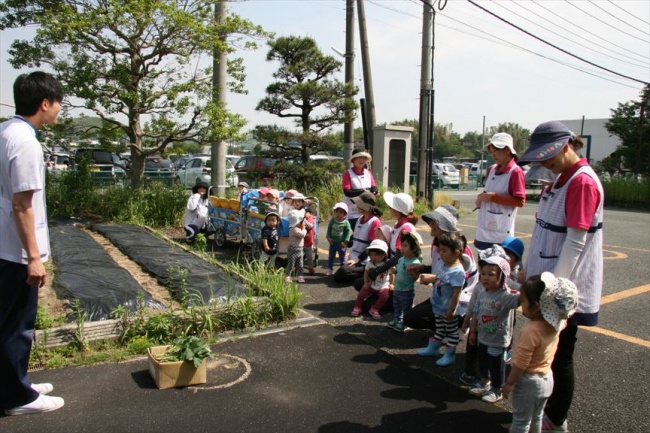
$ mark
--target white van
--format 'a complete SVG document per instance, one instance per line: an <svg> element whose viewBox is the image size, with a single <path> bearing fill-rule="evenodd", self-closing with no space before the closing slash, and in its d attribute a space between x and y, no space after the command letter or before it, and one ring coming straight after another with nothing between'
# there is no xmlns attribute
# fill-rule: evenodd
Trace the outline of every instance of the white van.
<svg viewBox="0 0 650 433"><path fill-rule="evenodd" d="M488 168L488 160L482 160L476 164L472 164L469 171L469 176L476 177L478 185L483 186L485 185L487 166Z"/></svg>

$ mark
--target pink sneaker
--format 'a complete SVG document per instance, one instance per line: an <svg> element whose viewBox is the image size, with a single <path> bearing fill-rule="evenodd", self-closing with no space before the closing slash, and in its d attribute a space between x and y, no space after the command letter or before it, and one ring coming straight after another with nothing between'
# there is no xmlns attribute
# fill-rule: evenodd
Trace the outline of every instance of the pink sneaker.
<svg viewBox="0 0 650 433"><path fill-rule="evenodd" d="M378 320L381 319L381 315L379 311L373 308L370 308L369 311L370 316L374 319Z"/></svg>
<svg viewBox="0 0 650 433"><path fill-rule="evenodd" d="M297 278L297 282L300 283L305 283L305 280L303 276L298 276Z"/></svg>
<svg viewBox="0 0 650 433"><path fill-rule="evenodd" d="M285 282L287 283L291 283L292 281L291 277L290 276L286 276L285 278Z"/></svg>
<svg viewBox="0 0 650 433"><path fill-rule="evenodd" d="M332 269L328 269L325 271L325 275L327 276L331 276L333 272Z"/></svg>
<svg viewBox="0 0 650 433"><path fill-rule="evenodd" d="M357 307L354 307L351 313L351 316L356 317L360 316L361 312L361 309Z"/></svg>

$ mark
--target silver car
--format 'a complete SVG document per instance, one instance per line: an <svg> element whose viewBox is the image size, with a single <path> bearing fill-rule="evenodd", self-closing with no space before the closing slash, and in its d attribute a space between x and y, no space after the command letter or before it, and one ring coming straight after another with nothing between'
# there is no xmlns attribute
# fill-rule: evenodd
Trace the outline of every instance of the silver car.
<svg viewBox="0 0 650 433"><path fill-rule="evenodd" d="M176 172L176 182L190 188L198 183L203 182L211 185L211 158L208 156L198 156L189 160L180 168ZM235 186L238 182L238 178L233 166L229 160L226 160L226 182L227 186Z"/></svg>
<svg viewBox="0 0 650 433"><path fill-rule="evenodd" d="M460 174L454 165L450 164L440 163L435 163L433 169L434 188L438 186L442 188L446 186L455 186L459 185L460 179Z"/></svg>

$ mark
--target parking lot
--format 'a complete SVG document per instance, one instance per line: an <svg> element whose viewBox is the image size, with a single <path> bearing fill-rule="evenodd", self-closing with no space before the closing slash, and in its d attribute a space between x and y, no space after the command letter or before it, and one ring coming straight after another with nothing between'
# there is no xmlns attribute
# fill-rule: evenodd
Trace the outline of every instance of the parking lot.
<svg viewBox="0 0 650 433"><path fill-rule="evenodd" d="M324 223L319 226L319 271L301 286L303 307L313 318L296 328L281 326L251 338L248 334L224 336L214 348L219 364L205 388L156 391L143 358L123 363L32 372L33 380L53 382L67 403L61 411L27 417L0 417L0 431L32 432L46 424L49 432L116 431L201 431L281 432L291 431L352 432L467 432L478 428L490 432L506 432L510 421L507 400L492 406L469 395L458 383L464 360L462 342L456 364L447 368L436 367L431 358L418 357L414 351L427 343L427 331L394 332L385 326L391 315L385 313L381 320L349 316L356 293L351 287L336 285L322 273L327 256ZM607 209L605 213L605 250L603 299L598 327L580 329L576 349L576 392L569 418L570 432L649 432L647 410L650 394L649 380L650 236L650 214ZM461 204L460 227L472 241L478 216L471 212L476 191L443 191ZM535 203L529 203L518 212L517 233L528 247L534 223ZM426 244L432 242L426 225L417 224ZM216 253L225 259L236 251L229 245ZM417 295L421 300L429 295L428 289L421 287ZM425 264L428 260L428 248L424 248Z"/></svg>

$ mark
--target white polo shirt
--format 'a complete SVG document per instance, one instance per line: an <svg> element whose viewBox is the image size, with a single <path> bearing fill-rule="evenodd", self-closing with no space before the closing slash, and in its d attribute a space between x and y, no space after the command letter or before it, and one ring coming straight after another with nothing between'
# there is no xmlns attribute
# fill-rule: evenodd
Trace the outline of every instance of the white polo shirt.
<svg viewBox="0 0 650 433"><path fill-rule="evenodd" d="M42 262L48 261L50 251L44 191L45 175L45 167L42 148L36 136L36 131L30 124L20 117L15 117L0 124L0 258L16 263L28 264L27 254L18 235L12 207L12 198L14 193L28 191L34 191L32 205L34 216L36 238L39 248Z"/></svg>

